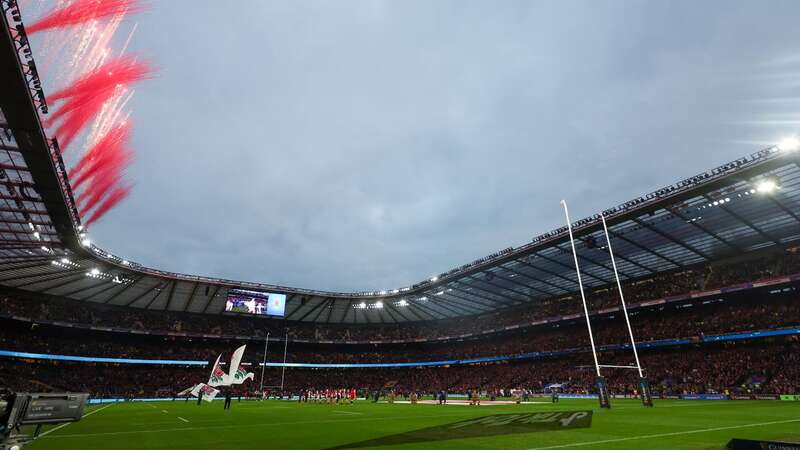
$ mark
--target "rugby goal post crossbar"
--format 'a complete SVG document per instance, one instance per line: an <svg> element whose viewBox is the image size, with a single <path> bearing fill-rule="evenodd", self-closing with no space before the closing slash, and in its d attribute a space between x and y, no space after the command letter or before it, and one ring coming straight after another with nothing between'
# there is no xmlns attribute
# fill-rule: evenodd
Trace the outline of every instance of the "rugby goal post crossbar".
<svg viewBox="0 0 800 450"><path fill-rule="evenodd" d="M649 384L643 374L633 333L615 260L606 221L603 213L600 214L613 271L627 328L631 346L635 360L635 366L608 365L599 364L596 347L594 341L584 289L582 283L581 275L568 208L566 200L560 200L564 210L568 232L584 314L589 335L591 348L597 377L596 383L601 408L610 408L610 397L606 381L601 372L600 368L634 369L638 370L641 395L644 406L652 406L652 399Z"/></svg>

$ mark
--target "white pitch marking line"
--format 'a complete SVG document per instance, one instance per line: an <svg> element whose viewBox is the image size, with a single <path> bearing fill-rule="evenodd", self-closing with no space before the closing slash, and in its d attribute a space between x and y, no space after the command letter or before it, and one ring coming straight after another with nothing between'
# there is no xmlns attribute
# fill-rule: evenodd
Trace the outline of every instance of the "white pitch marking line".
<svg viewBox="0 0 800 450"><path fill-rule="evenodd" d="M167 410L163 410L162 408L161 412L164 413L168 413L168 411Z"/></svg>
<svg viewBox="0 0 800 450"><path fill-rule="evenodd" d="M42 437L69 425L72 422L68 422L57 426L40 434L39 437ZM88 413L83 415L82 418L85 418L91 415L109 407L113 405L113 403L112 403L95 410L91 411Z"/></svg>
<svg viewBox="0 0 800 450"><path fill-rule="evenodd" d="M181 417L178 417L178 419L186 423L188 423L190 422L186 419Z"/></svg>
<svg viewBox="0 0 800 450"><path fill-rule="evenodd" d="M686 431L645 435L622 438L581 442L567 444L530 448L526 450L544 450L566 448L621 442L635 440L684 435L726 430L755 427L789 423L800 422L800 418L788 420L767 422L755 423L741 425L721 427L693 430Z"/></svg>
<svg viewBox="0 0 800 450"><path fill-rule="evenodd" d="M342 411L338 410L333 410L332 412L341 414L358 415L363 415L363 413L357 412Z"/></svg>

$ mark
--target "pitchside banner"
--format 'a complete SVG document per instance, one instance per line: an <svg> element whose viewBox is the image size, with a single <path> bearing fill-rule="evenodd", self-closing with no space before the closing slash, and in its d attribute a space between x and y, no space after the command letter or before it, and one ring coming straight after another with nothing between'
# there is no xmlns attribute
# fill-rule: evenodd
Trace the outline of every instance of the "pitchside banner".
<svg viewBox="0 0 800 450"><path fill-rule="evenodd" d="M800 450L800 443L794 443L774 441L761 441L741 439L733 439L727 443L726 448L734 450Z"/></svg>
<svg viewBox="0 0 800 450"><path fill-rule="evenodd" d="M475 418L383 437L371 440L345 444L329 448L326 450L339 450L368 447L420 443L455 439L524 433L554 431L576 428L586 428L591 427L592 411L564 411L560 412L542 412L511 414L497 414Z"/></svg>

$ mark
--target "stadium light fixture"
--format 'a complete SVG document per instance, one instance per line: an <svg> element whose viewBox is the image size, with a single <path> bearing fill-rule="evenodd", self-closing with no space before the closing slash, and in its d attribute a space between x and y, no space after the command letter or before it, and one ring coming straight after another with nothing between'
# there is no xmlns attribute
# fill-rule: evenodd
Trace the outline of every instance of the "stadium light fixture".
<svg viewBox="0 0 800 450"><path fill-rule="evenodd" d="M383 302L379 301L375 303L374 306L379 309L383 308Z"/></svg>
<svg viewBox="0 0 800 450"><path fill-rule="evenodd" d="M408 305L408 303L405 299L401 299L397 304L399 306L403 306L403 307Z"/></svg>
<svg viewBox="0 0 800 450"><path fill-rule="evenodd" d="M769 193L773 191L778 187L775 181L770 179L766 179L759 182L756 186L757 192L764 193Z"/></svg>
<svg viewBox="0 0 800 450"><path fill-rule="evenodd" d="M70 262L68 258L62 258L61 261L62 264L69 264L69 262Z"/></svg>
<svg viewBox="0 0 800 450"><path fill-rule="evenodd" d="M365 302L361 302L358 306L360 307L358 308L364 309L366 308L366 304Z"/></svg>
<svg viewBox="0 0 800 450"><path fill-rule="evenodd" d="M434 276L429 279L431 280L429 281L434 282L438 280L438 277L436 276Z"/></svg>
<svg viewBox="0 0 800 450"><path fill-rule="evenodd" d="M777 146L779 150L787 152L795 151L800 148L800 139L797 137L787 137L780 141Z"/></svg>
<svg viewBox="0 0 800 450"><path fill-rule="evenodd" d="M90 272L91 275L94 276L98 276L100 274L100 270L97 268L92 268Z"/></svg>
<svg viewBox="0 0 800 450"><path fill-rule="evenodd" d="M91 244L91 240L85 237L81 240L81 245L85 247L89 247Z"/></svg>

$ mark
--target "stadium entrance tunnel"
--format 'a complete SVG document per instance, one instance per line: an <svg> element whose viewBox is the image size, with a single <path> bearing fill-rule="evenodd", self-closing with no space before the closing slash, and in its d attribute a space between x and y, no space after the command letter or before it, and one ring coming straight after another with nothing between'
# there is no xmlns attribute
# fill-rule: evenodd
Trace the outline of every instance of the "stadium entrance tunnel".
<svg viewBox="0 0 800 450"><path fill-rule="evenodd" d="M325 450L339 450L392 445L424 443L438 441L536 432L555 431L577 428L587 428L591 426L592 416L592 410L578 411L540 412L509 414L497 414L484 416L386 436L374 439L331 447Z"/></svg>

